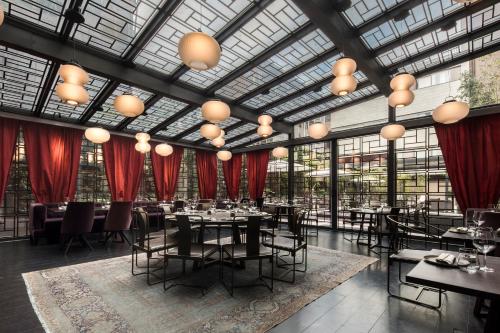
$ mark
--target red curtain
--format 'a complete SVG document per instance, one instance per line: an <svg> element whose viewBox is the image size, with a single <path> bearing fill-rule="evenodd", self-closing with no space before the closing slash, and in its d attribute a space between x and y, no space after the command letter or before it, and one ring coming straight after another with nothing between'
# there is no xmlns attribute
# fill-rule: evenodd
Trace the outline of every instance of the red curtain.
<svg viewBox="0 0 500 333"><path fill-rule="evenodd" d="M25 142L29 176L32 190L37 202L43 203L68 201L73 200L77 186L77 179L79 164L83 131L78 129L25 122L22 124Z"/></svg>
<svg viewBox="0 0 500 333"><path fill-rule="evenodd" d="M183 147L173 146L173 153L166 157L161 156L155 153L151 154L152 167L153 171L157 200L172 200L175 194L177 182L183 154Z"/></svg>
<svg viewBox="0 0 500 333"><path fill-rule="evenodd" d="M140 185L144 161L144 155L135 150L135 139L117 136L112 136L110 140L103 144L103 154L106 174L110 191L112 196L112 200L117 201L134 201L137 195Z"/></svg>
<svg viewBox="0 0 500 333"><path fill-rule="evenodd" d="M496 203L500 196L500 114L480 117L468 118L456 124L448 125L436 124L435 129L443 155L451 185L461 210L464 214L467 208L486 208L488 204Z"/></svg>
<svg viewBox="0 0 500 333"><path fill-rule="evenodd" d="M217 190L217 160L216 153L210 151L196 150L196 162L198 178L198 182L199 194L201 199L215 199Z"/></svg>
<svg viewBox="0 0 500 333"><path fill-rule="evenodd" d="M254 151L247 153L247 160L248 182L248 189L250 197L253 201L264 196L263 195L267 173L267 170L269 158L269 150L261 150L257 151Z"/></svg>
<svg viewBox="0 0 500 333"><path fill-rule="evenodd" d="M228 197L232 200L236 200L239 195L239 189L241 173L242 165L242 154L233 154L231 159L227 161L222 162L224 178L226 186L227 192Z"/></svg>
<svg viewBox="0 0 500 333"><path fill-rule="evenodd" d="M0 118L0 143L1 147L0 156L0 202L2 201L5 190L8 183L10 170L12 159L16 144L17 137L19 130L19 121L12 119L4 118Z"/></svg>

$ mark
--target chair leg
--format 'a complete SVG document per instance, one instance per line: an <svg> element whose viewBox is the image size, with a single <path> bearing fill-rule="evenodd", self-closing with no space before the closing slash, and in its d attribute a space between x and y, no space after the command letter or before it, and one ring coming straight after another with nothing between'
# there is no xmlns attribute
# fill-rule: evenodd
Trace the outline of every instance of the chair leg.
<svg viewBox="0 0 500 333"><path fill-rule="evenodd" d="M72 235L69 239L67 244L65 250L64 254L67 255L69 251L69 249L72 244L74 238Z"/></svg>
<svg viewBox="0 0 500 333"><path fill-rule="evenodd" d="M119 231L119 233L123 240L130 246L131 246L131 242L130 241L123 231Z"/></svg>
<svg viewBox="0 0 500 333"><path fill-rule="evenodd" d="M81 235L80 238L83 244L88 247L90 251L93 251L93 247L91 245L85 235Z"/></svg>

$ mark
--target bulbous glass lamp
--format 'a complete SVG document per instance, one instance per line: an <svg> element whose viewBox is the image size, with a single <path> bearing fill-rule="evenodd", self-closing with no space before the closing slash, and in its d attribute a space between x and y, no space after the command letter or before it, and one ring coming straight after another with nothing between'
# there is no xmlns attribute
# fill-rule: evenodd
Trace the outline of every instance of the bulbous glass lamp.
<svg viewBox="0 0 500 333"><path fill-rule="evenodd" d="M110 140L110 132L105 129L98 127L92 127L86 129L84 134L86 138L87 139L92 142L96 144L101 144L106 142Z"/></svg>
<svg viewBox="0 0 500 333"><path fill-rule="evenodd" d="M82 86L88 83L89 79L89 75L79 64L72 62L65 64L61 65L59 69L59 74L62 79L65 83L77 84Z"/></svg>
<svg viewBox="0 0 500 333"><path fill-rule="evenodd" d="M173 152L173 148L171 145L164 143L163 143L155 146L155 152L159 155L165 157L171 155Z"/></svg>
<svg viewBox="0 0 500 333"><path fill-rule="evenodd" d="M137 142L135 145L135 149L139 152L143 154L144 154L150 151L151 149L151 145L147 142Z"/></svg>
<svg viewBox="0 0 500 333"><path fill-rule="evenodd" d="M272 155L277 158L284 158L288 156L288 149L284 147L280 146L275 148L272 150Z"/></svg>
<svg viewBox="0 0 500 333"><path fill-rule="evenodd" d="M265 138L270 136L271 134L272 136L273 131L272 127L269 125L260 125L257 130L257 134L262 137Z"/></svg>
<svg viewBox="0 0 500 333"><path fill-rule="evenodd" d="M263 114L259 116L257 120L260 125L269 125L271 124L273 120L271 116L266 114Z"/></svg>
<svg viewBox="0 0 500 333"><path fill-rule="evenodd" d="M389 124L387 125L386 125L381 129L380 134L383 138L390 141L395 140L402 137L403 136L405 132L405 128L403 125L397 124Z"/></svg>
<svg viewBox="0 0 500 333"><path fill-rule="evenodd" d="M231 159L232 157L232 153L230 151L222 150L217 152L217 157L222 161L227 161Z"/></svg>
<svg viewBox="0 0 500 333"><path fill-rule="evenodd" d="M61 100L64 103L74 106L80 105L88 103L89 99L89 95L83 86L75 84L63 82L57 84L56 89L56 94Z"/></svg>
<svg viewBox="0 0 500 333"><path fill-rule="evenodd" d="M339 76L335 77L331 83L330 87L333 94L338 96L342 96L346 95L355 91L357 86L357 82L355 78L351 75L346 75L342 76Z"/></svg>
<svg viewBox="0 0 500 333"><path fill-rule="evenodd" d="M326 124L322 123L314 123L308 126L308 133L311 138L316 139L320 139L326 136L329 132L328 128L327 128Z"/></svg>
<svg viewBox="0 0 500 333"><path fill-rule="evenodd" d="M229 106L225 103L221 101L217 100L211 100L204 103L201 108L203 118L208 121L212 123L216 124L225 120L230 116L230 110Z"/></svg>
<svg viewBox="0 0 500 333"><path fill-rule="evenodd" d="M140 115L144 112L144 104L141 99L136 96L126 93L124 94L116 97L114 102L114 106L115 110L121 114L126 117L136 117Z"/></svg>
<svg viewBox="0 0 500 333"><path fill-rule="evenodd" d="M450 124L455 123L466 117L469 113L470 109L468 104L464 102L458 101L454 99L448 99L450 100L445 100L445 102L435 109L432 114L433 120L439 123L446 124Z"/></svg>
<svg viewBox="0 0 500 333"><path fill-rule="evenodd" d="M221 135L221 130L217 125L211 124L205 124L201 126L200 130L200 134L205 138L209 140L212 140L216 138Z"/></svg>
<svg viewBox="0 0 500 333"><path fill-rule="evenodd" d="M179 42L178 51L181 59L185 65L195 70L202 71L210 69L216 66L220 59L220 55L221 51L220 46L214 38L202 32L191 32L184 35Z"/></svg>

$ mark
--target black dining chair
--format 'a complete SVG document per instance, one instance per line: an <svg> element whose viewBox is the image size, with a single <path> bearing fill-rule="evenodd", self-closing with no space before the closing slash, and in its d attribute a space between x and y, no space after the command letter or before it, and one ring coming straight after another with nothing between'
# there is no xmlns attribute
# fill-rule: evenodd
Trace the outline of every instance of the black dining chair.
<svg viewBox="0 0 500 333"><path fill-rule="evenodd" d="M114 236L119 235L123 241L121 242L126 241L129 246L131 243L123 231L129 231L132 219L132 201L113 201L111 204L105 220L103 229L106 234L104 242L105 246L109 239Z"/></svg>
<svg viewBox="0 0 500 333"><path fill-rule="evenodd" d="M223 245L220 257L221 262L228 261L231 263L231 281L228 287L224 280L224 267L221 263L221 280L232 297L235 288L262 286L267 287L272 293L274 285L274 265L273 261L274 255L274 237L270 237L271 242L271 246L267 247L262 244L260 240L260 236L261 216L250 216L244 225L246 232L245 241L242 243L234 236L239 234L240 228L234 217L232 227L233 231L230 244ZM234 280L234 274L237 262L245 261L258 260L258 278L262 283L258 283L241 285L235 285ZM271 266L270 285L263 279L262 268L263 259L269 259Z"/></svg>
<svg viewBox="0 0 500 333"><path fill-rule="evenodd" d="M209 287L198 285L172 282L167 287L167 281L177 280L186 274L186 261L190 261L201 264L201 268L205 269L205 262L214 254L218 251L218 244L207 244L204 240L205 226L204 221L202 216L177 215L177 226L179 230L176 236L177 243L175 247L163 250L164 262L164 273L163 286L165 291L176 286L183 286L201 289L203 295ZM176 276L167 278L166 268L170 259L178 259L182 260L182 273ZM192 218L198 226L196 231L198 242L193 241L195 233L192 227Z"/></svg>
<svg viewBox="0 0 500 333"><path fill-rule="evenodd" d="M85 235L91 232L94 221L94 212L95 208L93 202L69 202L66 209L61 226L61 246L65 249L64 252L67 255L74 239L78 238L82 244L91 250L93 250Z"/></svg>
<svg viewBox="0 0 500 333"><path fill-rule="evenodd" d="M164 268L162 267L151 269L151 260L163 260L159 257L153 257L154 253L158 254L162 251L177 246L176 234L168 231L171 229L164 228L160 231L152 232L149 223L148 213L142 208L138 207L133 210L133 218L132 233L133 237L132 252L132 275L146 275L147 284L150 285L162 282L162 278L154 273ZM146 254L146 266L140 266L138 262L138 256L139 252ZM138 274L134 270L135 266L137 268L146 269ZM151 276L157 278L156 282L151 282Z"/></svg>

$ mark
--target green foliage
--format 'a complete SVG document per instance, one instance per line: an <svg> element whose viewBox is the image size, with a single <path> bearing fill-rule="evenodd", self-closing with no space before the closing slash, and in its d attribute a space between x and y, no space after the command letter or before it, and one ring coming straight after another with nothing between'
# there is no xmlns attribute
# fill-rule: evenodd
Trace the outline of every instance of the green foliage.
<svg viewBox="0 0 500 333"><path fill-rule="evenodd" d="M466 72L462 74L458 91L460 100L461 99L469 102L470 107L475 107L500 103L499 96L500 98L500 57L493 55L480 58L478 65L479 73L476 75L470 72Z"/></svg>

